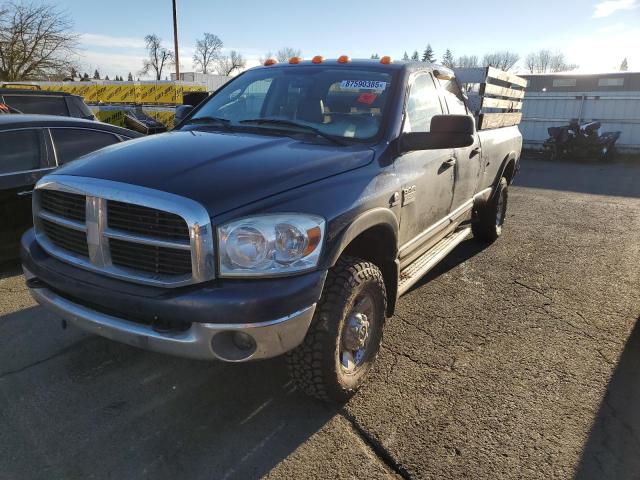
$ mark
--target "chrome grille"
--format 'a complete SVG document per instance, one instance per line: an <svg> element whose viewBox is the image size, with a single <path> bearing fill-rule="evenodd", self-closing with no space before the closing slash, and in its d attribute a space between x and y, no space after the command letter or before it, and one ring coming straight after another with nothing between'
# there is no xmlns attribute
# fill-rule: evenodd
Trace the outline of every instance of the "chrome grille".
<svg viewBox="0 0 640 480"><path fill-rule="evenodd" d="M42 224L44 232L51 241L53 243L59 248L67 250L73 253L87 258L89 257L88 246L85 232L71 229L43 219Z"/></svg>
<svg viewBox="0 0 640 480"><path fill-rule="evenodd" d="M184 219L177 215L151 208L114 201L107 201L108 217L108 227L128 232L142 234L164 238L189 240L189 231Z"/></svg>
<svg viewBox="0 0 640 480"><path fill-rule="evenodd" d="M34 222L37 240L46 251L57 258L93 271L139 283L172 287L214 279L213 235L209 215L201 205L189 199L163 192L110 181L61 175L52 175L41 180L36 187L34 198Z"/></svg>
<svg viewBox="0 0 640 480"><path fill-rule="evenodd" d="M191 273L191 251L179 250L151 245L137 244L116 239L109 240L110 247L111 259L113 264L128 268L132 268L164 275L182 275Z"/></svg>
<svg viewBox="0 0 640 480"><path fill-rule="evenodd" d="M66 218L83 222L85 221L86 212L85 203L85 196L66 192L48 190L44 190L41 195L41 208L46 211Z"/></svg>

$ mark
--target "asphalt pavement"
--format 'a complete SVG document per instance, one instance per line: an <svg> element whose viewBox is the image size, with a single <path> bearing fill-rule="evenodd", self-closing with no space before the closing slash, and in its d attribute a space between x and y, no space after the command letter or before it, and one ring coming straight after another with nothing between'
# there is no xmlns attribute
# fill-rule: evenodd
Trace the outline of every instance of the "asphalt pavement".
<svg viewBox="0 0 640 480"><path fill-rule="evenodd" d="M396 316L389 320L377 366L366 387L344 407L331 407L308 399L293 389L281 359L238 365L192 361L147 352L89 335L72 327L62 330L59 320L36 305L29 296L17 264L0 269L0 479L131 479L362 478L535 478L626 479L640 476L640 164L555 163L526 159L509 196L509 207L503 236L491 246L468 239L399 302Z"/></svg>

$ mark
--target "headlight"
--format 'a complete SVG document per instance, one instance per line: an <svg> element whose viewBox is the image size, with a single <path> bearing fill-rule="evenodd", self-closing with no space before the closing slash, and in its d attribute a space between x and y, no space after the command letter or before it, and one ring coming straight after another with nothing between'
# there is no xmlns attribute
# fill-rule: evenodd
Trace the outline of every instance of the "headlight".
<svg viewBox="0 0 640 480"><path fill-rule="evenodd" d="M325 224L324 219L318 216L299 214L268 214L233 221L218 227L218 250L220 261L220 273L221 277L242 276L259 276L282 275L308 270L317 266L321 251Z"/></svg>

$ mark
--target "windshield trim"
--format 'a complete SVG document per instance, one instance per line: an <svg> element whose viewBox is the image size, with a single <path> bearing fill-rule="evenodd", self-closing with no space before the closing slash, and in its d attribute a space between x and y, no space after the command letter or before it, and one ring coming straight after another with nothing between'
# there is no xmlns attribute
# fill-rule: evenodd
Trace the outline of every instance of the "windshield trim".
<svg viewBox="0 0 640 480"><path fill-rule="evenodd" d="M364 67L361 65L348 65L341 64L337 65L314 65L286 66L293 68L303 68L350 69L358 70L367 69L372 71L388 73L391 78L391 85L386 107L377 134L371 137L363 138L335 136L346 144L355 144L374 145L379 143L388 136L394 110L393 106L397 101L398 92L400 88L401 70L397 69L391 70L385 67L374 65ZM237 75L222 85L216 90L204 101L195 107L179 124L174 127L174 130L180 130L184 127L191 127L195 125L188 123L190 119L224 89L232 83L251 72L262 71L267 71L267 67L256 67L247 70ZM229 126L233 128L237 123L231 123ZM275 68L284 68L284 66L275 66Z"/></svg>

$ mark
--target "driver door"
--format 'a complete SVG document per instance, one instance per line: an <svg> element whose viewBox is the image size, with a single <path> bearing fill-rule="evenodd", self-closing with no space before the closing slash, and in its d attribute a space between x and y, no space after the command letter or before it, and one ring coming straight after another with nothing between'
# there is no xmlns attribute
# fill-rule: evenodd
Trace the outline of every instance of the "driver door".
<svg viewBox="0 0 640 480"><path fill-rule="evenodd" d="M400 256L401 264L409 263L413 258L439 239L438 234L443 230L438 227L439 222L448 216L453 199L455 176L454 149L440 149L408 152L401 155L395 160L395 168L402 186L400 194L401 211L400 216ZM443 114L441 102L431 72L422 72L415 75L410 84L410 90L407 100L403 132L429 132L432 116Z"/></svg>

